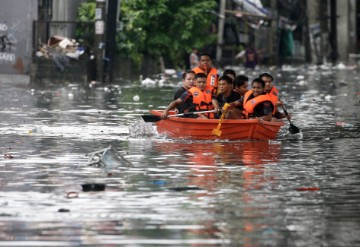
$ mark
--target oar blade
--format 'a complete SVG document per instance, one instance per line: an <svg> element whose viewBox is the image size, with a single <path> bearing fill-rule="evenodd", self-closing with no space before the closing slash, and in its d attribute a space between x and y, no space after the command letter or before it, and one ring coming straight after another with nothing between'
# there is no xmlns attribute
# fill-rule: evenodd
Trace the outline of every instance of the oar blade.
<svg viewBox="0 0 360 247"><path fill-rule="evenodd" d="M161 120L162 119L158 116L152 115L143 115L141 116L142 118L145 122L157 122Z"/></svg>
<svg viewBox="0 0 360 247"><path fill-rule="evenodd" d="M221 136L222 131L219 129L213 129L212 134L217 136Z"/></svg>
<svg viewBox="0 0 360 247"><path fill-rule="evenodd" d="M296 126L291 123L289 127L289 131L291 134L295 134L300 133L300 129Z"/></svg>

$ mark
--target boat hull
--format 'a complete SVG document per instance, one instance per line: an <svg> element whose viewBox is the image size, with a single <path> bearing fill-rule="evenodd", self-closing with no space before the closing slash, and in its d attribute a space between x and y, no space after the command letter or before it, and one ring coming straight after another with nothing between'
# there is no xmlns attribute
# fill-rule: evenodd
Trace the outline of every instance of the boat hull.
<svg viewBox="0 0 360 247"><path fill-rule="evenodd" d="M280 129L285 124L282 122L276 122L260 121L257 119L223 119L220 130L222 134L219 136L212 134L213 130L217 128L220 119L200 119L186 118L172 117L156 122L157 130L160 134L164 134L172 138L183 139L208 140L217 140L221 139L228 140L255 139L253 140L275 140ZM151 110L150 113L157 116L160 116L162 111L158 110Z"/></svg>

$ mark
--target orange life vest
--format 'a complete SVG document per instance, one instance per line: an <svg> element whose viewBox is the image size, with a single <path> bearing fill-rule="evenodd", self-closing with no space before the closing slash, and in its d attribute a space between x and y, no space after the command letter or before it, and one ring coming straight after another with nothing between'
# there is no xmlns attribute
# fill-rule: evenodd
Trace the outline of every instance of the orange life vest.
<svg viewBox="0 0 360 247"><path fill-rule="evenodd" d="M276 105L277 102L279 101L278 96L278 91L275 87L271 87L273 88L267 93L269 96L273 104Z"/></svg>
<svg viewBox="0 0 360 247"><path fill-rule="evenodd" d="M268 94L258 96L248 100L251 95L252 95L253 91L254 90L250 90L245 93L243 104L244 111L243 113L245 114L246 118L249 118L249 114L252 114L254 111L254 109L257 105L266 101L270 101L273 106L273 115L275 112L275 106L270 97Z"/></svg>
<svg viewBox="0 0 360 247"><path fill-rule="evenodd" d="M207 82L206 86L213 87L211 88L217 89L218 87L218 72L216 68L212 67L207 75ZM199 67L195 67L195 68L191 70L193 70L195 74L201 73L205 73L205 71Z"/></svg>
<svg viewBox="0 0 360 247"><path fill-rule="evenodd" d="M192 95L193 97L193 104L195 105L195 109L198 111L202 111L213 110L214 108L212 104L212 88L208 87L204 87L206 88L202 91L198 88L197 87L193 87L188 90ZM205 115L209 118L214 118L214 113L208 113L206 114Z"/></svg>

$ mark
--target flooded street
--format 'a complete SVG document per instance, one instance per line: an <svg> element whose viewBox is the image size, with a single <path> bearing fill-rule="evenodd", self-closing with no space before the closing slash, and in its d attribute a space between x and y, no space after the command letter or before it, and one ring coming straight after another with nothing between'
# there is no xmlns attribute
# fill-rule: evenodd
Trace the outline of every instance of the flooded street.
<svg viewBox="0 0 360 247"><path fill-rule="evenodd" d="M42 88L0 82L0 246L275 246L360 246L360 110L360 71L348 68L325 68L285 67L269 72L274 75L274 83L280 92L280 98L291 113L293 123L301 129L301 135L290 135L287 121L275 141L222 141L216 142L173 140L156 134L154 129L140 121L140 116L148 113L149 109L161 109L170 103L177 83L149 87L137 82L110 88L99 87L91 90L75 84ZM116 154L130 162L95 166L88 165L89 153L111 146ZM84 185L105 186L97 191L85 189ZM247 73L251 80L264 70Z"/></svg>

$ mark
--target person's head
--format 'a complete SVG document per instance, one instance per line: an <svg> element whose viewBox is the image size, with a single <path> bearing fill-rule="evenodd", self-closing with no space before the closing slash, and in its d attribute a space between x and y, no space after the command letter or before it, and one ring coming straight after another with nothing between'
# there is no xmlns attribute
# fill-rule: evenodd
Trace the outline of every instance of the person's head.
<svg viewBox="0 0 360 247"><path fill-rule="evenodd" d="M264 94L265 84L265 82L260 78L255 78L252 82L252 84L251 82L254 97L260 96L260 95Z"/></svg>
<svg viewBox="0 0 360 247"><path fill-rule="evenodd" d="M259 75L259 79L260 77L265 83L265 91L268 92L272 89L273 85L272 82L273 84L273 78L270 74L266 73L263 73Z"/></svg>
<svg viewBox="0 0 360 247"><path fill-rule="evenodd" d="M189 89L194 86L195 76L195 72L191 70L189 71L187 71L183 73L182 78L182 84L184 88Z"/></svg>
<svg viewBox="0 0 360 247"><path fill-rule="evenodd" d="M206 53L204 53L200 54L200 56L199 67L202 68L202 69L207 71L208 70L212 67L212 60L210 54Z"/></svg>
<svg viewBox="0 0 360 247"><path fill-rule="evenodd" d="M192 52L196 54L198 53L198 49L196 48L192 48Z"/></svg>
<svg viewBox="0 0 360 247"><path fill-rule="evenodd" d="M224 75L220 77L218 83L219 92L222 93L224 93L231 92L233 87L232 86L232 79L228 76Z"/></svg>
<svg viewBox="0 0 360 247"><path fill-rule="evenodd" d="M241 95L244 95L248 90L248 80L249 80L247 76L243 75L240 75L236 76L233 83L234 87L234 91Z"/></svg>
<svg viewBox="0 0 360 247"><path fill-rule="evenodd" d="M236 75L235 71L231 69L225 69L223 73L223 75L225 75L229 77L233 80L235 79Z"/></svg>
<svg viewBox="0 0 360 247"><path fill-rule="evenodd" d="M195 76L195 86L201 90L202 91L204 90L206 86L207 78L206 74L202 73L197 73Z"/></svg>

